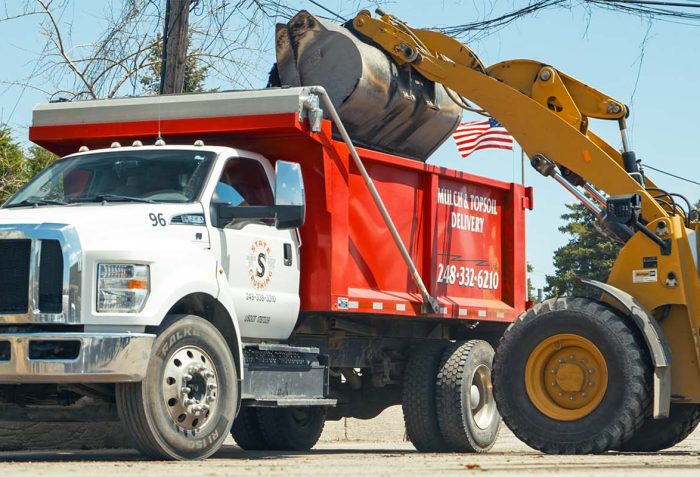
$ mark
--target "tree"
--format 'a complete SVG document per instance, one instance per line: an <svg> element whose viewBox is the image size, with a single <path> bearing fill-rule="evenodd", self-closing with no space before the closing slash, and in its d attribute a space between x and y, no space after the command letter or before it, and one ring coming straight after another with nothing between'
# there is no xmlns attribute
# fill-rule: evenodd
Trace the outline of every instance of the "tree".
<svg viewBox="0 0 700 477"><path fill-rule="evenodd" d="M19 144L12 136L11 131L7 126L0 126L0 203L4 203L7 199L30 179L49 164L57 159L57 156L38 146L32 146L25 152Z"/></svg>
<svg viewBox="0 0 700 477"><path fill-rule="evenodd" d="M152 51L162 46L158 34L163 31L162 0L132 0L108 3L103 22L106 30L92 42L76 42L72 36L71 11L75 8L70 0L0 0L0 22L30 16L38 19L40 32L44 39L43 44L33 60L33 73L27 78L1 81L41 91L51 98L59 97L71 100L105 98L144 93L140 78L151 73L153 66L161 64L161 59ZM276 21L289 18L297 12L293 2L268 0L189 0L190 15L189 30L190 54L218 80L229 87L250 88L256 75L263 79L263 72L269 70L269 64L260 69L261 52L270 44L270 35Z"/></svg>
<svg viewBox="0 0 700 477"><path fill-rule="evenodd" d="M526 271L528 275L526 283L527 293L527 301L535 302L537 298L535 293L535 289L532 283L532 280L529 275L534 271L534 267L528 262L526 265Z"/></svg>
<svg viewBox="0 0 700 477"><path fill-rule="evenodd" d="M192 52L188 45L188 53L185 66L183 93L190 93L203 92L209 66L202 65L196 52ZM138 79L146 95L159 95L161 72L162 42L159 35L154 47L149 54L152 60L148 62L149 66L144 74Z"/></svg>
<svg viewBox="0 0 700 477"><path fill-rule="evenodd" d="M576 284L576 277L595 279L603 282L607 280L610 270L620 250L620 245L605 235L598 229L595 217L580 204L566 205L569 211L560 217L567 222L563 226L559 227L559 231L570 236L569 242L554 252L555 275L546 277L546 285L544 290L548 297L576 294L582 296L590 296L591 291Z"/></svg>

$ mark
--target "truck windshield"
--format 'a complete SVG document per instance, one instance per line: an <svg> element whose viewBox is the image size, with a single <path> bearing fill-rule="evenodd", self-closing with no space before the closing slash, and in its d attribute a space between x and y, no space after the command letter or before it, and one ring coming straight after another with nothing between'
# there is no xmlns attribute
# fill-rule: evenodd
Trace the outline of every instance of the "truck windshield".
<svg viewBox="0 0 700 477"><path fill-rule="evenodd" d="M81 202L147 202L182 203L194 201L200 193L216 154L210 151L176 150L167 150L120 151L85 154L58 161L45 169L11 198L3 207L50 205L60 205Z"/></svg>

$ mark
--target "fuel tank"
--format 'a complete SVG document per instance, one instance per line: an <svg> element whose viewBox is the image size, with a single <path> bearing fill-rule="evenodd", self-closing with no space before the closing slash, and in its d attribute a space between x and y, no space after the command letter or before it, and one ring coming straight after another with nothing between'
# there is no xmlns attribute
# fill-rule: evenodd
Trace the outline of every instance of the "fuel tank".
<svg viewBox="0 0 700 477"><path fill-rule="evenodd" d="M340 25L316 17L302 10L286 24L278 24L276 28L276 65L271 73L270 86L301 86L320 85L326 89L353 141L362 146L423 161L448 138L461 119L461 108L452 101L443 86L428 80L407 65L399 66L391 60L389 56L353 31L351 23Z"/></svg>

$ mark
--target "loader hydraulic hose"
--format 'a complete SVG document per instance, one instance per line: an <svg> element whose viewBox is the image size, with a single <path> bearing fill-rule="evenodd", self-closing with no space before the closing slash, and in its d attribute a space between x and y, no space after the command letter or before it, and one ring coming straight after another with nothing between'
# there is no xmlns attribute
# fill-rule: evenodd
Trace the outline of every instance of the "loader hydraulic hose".
<svg viewBox="0 0 700 477"><path fill-rule="evenodd" d="M437 301L429 292L423 281L390 216L376 188L354 146L338 114L325 89L320 86L313 86L308 88L310 93L318 95L321 99L349 150L350 154L362 177L387 227L407 266L416 285L420 291L426 305L429 310L436 314L440 312L440 307Z"/></svg>

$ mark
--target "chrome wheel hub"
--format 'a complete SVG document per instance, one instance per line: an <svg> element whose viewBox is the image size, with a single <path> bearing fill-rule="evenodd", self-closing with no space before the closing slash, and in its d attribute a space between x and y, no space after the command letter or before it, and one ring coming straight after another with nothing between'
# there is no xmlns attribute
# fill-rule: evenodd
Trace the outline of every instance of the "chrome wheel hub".
<svg viewBox="0 0 700 477"><path fill-rule="evenodd" d="M472 376L471 385L468 391L469 395L469 409L473 420L477 427L481 429L487 429L492 423L497 414L496 404L493 395L490 369L484 365L479 365L475 370Z"/></svg>
<svg viewBox="0 0 700 477"><path fill-rule="evenodd" d="M169 359L165 366L162 383L163 396L169 415L180 428L190 430L200 429L216 411L218 390L218 377L210 356L197 346L188 345L176 351Z"/></svg>

